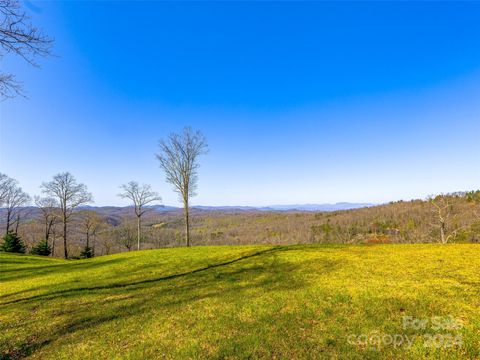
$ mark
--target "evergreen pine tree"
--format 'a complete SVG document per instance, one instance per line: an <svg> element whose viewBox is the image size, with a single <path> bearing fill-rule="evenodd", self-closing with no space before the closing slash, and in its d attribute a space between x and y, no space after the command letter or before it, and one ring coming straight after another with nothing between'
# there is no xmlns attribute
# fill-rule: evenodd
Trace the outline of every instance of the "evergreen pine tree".
<svg viewBox="0 0 480 360"><path fill-rule="evenodd" d="M3 252L21 253L25 253L25 246L20 236L19 237L16 233L9 231L3 238L4 243L0 246L0 250L5 251Z"/></svg>
<svg viewBox="0 0 480 360"><path fill-rule="evenodd" d="M91 247L87 246L82 250L81 254L80 252L80 257L84 259L91 258L94 256L93 249Z"/></svg>
<svg viewBox="0 0 480 360"><path fill-rule="evenodd" d="M37 245L32 248L31 253L32 254L36 255L49 256L51 253L51 248L47 242L46 240L41 240Z"/></svg>

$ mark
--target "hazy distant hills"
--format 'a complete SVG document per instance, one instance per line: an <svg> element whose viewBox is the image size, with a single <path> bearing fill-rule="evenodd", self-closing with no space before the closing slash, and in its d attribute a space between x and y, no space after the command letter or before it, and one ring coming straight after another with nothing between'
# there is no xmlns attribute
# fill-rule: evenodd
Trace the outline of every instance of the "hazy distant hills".
<svg viewBox="0 0 480 360"><path fill-rule="evenodd" d="M229 213L250 212L266 212L270 211L281 212L291 212L295 211L304 212L326 212L361 208L373 206L375 204L363 203L352 203L342 202L334 204L302 204L280 205L274 205L261 207L247 206L192 206L191 208L193 213L197 212L225 212ZM114 206L83 206L77 210L92 210L108 219L111 224L118 224L123 216L131 216L133 211L131 206L122 207ZM152 211L149 212L150 215L159 214L177 214L181 212L183 208L179 207L161 205L148 206ZM22 218L25 220L41 217L40 209L32 206L23 208ZM5 209L0 208L0 220L5 214Z"/></svg>
<svg viewBox="0 0 480 360"><path fill-rule="evenodd" d="M355 203L341 202L334 204L296 204L261 206L257 207L253 206L193 206L190 208L202 211L334 211L355 209L373 206L376 204L364 203ZM78 209L81 210L93 210L103 214L114 215L123 215L131 212L131 206L119 207L121 206L83 206ZM151 210L159 213L168 212L176 212L182 210L182 208L173 206L163 205L151 205L153 206L148 206ZM36 207L30 206L23 208L29 212L36 212L39 210ZM6 210L1 208L0 208L0 214Z"/></svg>
<svg viewBox="0 0 480 360"><path fill-rule="evenodd" d="M273 205L263 209L267 210L292 211L296 210L299 211L333 211L354 209L373 206L375 204L365 203L353 203L341 202L334 204L319 204L287 205Z"/></svg>
<svg viewBox="0 0 480 360"><path fill-rule="evenodd" d="M206 211L212 211L235 212L240 211L244 212L253 211L334 211L354 209L373 206L375 204L365 203L354 203L340 202L342 203L330 204L300 204L261 206L257 207L253 206L192 206L191 208L195 210ZM155 205L150 207L157 212L173 212L183 210L179 207L160 205ZM102 207L96 209L117 209L122 212L130 207L121 207L117 208L111 207Z"/></svg>
<svg viewBox="0 0 480 360"><path fill-rule="evenodd" d="M286 211L333 211L354 209L372 206L375 204L363 203L354 203L340 202L342 203L330 204L301 204L279 205L272 205L263 207L241 206L194 206L193 208L202 210L217 211Z"/></svg>

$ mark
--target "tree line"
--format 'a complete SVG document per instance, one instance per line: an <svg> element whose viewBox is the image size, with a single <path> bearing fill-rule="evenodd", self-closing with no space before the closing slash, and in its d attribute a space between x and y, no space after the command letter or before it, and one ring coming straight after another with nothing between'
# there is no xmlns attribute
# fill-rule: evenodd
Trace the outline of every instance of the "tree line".
<svg viewBox="0 0 480 360"><path fill-rule="evenodd" d="M208 153L208 146L205 136L199 131L195 131L186 126L181 133L173 133L159 142L159 151L156 155L160 167L164 172L166 181L171 184L173 189L178 195L183 204L184 224L185 222L184 235L185 245L190 247L190 198L196 195L198 180L199 156ZM51 253L50 237L56 224L60 224L65 258L69 258L68 247L68 232L69 226L73 219L80 214L79 209L83 206L93 202L93 197L85 184L79 183L69 171L54 175L50 181L42 183L40 187L42 195L34 197L34 204L41 212L42 219L44 223L44 239L31 249L33 253L47 255ZM19 185L18 181L0 172L0 208L4 208L5 216L5 232L1 248L5 251L24 252L25 248L19 235L18 230L25 207L32 203L32 198ZM159 194L153 190L150 184L140 184L136 181L131 181L120 186L121 191L117 196L131 201L132 207L137 220L137 249L140 250L142 217L148 209L148 205L161 200ZM89 240L96 222L95 216L91 215L84 217L83 221L87 242L82 252L82 257L92 257L93 253Z"/></svg>

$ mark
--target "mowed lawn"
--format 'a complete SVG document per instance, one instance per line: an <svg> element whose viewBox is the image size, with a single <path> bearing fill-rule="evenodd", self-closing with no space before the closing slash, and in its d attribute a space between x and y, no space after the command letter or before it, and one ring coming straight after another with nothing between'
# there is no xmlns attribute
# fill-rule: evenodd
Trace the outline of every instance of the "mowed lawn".
<svg viewBox="0 0 480 360"><path fill-rule="evenodd" d="M143 251L72 261L0 253L0 358L75 359L159 359L164 358L195 359L210 358L215 359L392 358L480 358L480 246L463 244L446 245L299 246L197 247Z"/></svg>

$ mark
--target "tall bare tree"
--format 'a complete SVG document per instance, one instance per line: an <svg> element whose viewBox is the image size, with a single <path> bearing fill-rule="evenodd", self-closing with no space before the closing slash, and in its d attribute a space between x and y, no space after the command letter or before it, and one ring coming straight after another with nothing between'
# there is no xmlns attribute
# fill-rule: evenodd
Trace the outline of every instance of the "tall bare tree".
<svg viewBox="0 0 480 360"><path fill-rule="evenodd" d="M43 183L41 187L44 194L49 197L57 198L59 203L63 228L64 257L68 259L67 236L67 228L75 209L82 205L92 202L92 195L87 190L86 185L77 182L73 175L67 171L54 176L52 181Z"/></svg>
<svg viewBox="0 0 480 360"><path fill-rule="evenodd" d="M185 236L186 246L190 246L189 200L192 196L196 195L195 191L197 187L199 162L198 161L199 156L208 152L208 147L206 139L200 131L194 131L189 127L185 127L181 134L172 133L165 139L160 141L160 153L156 155L161 167L165 173L167 182L173 185L174 189L179 195L184 207L185 229Z"/></svg>
<svg viewBox="0 0 480 360"><path fill-rule="evenodd" d="M130 182L119 187L124 191L118 195L122 198L130 199L133 203L134 209L135 214L137 218L137 249L140 250L141 228L141 218L145 213L148 209L144 207L153 202L162 200L158 193L152 190L150 185L146 184L141 185L137 182L131 180Z"/></svg>
<svg viewBox="0 0 480 360"><path fill-rule="evenodd" d="M22 207L28 204L31 199L29 195L19 186L17 181L13 179L7 177L2 184L1 194L3 203L2 205L5 207L6 213L6 233L12 230L12 226L16 223L16 227L15 232L17 232L20 220L20 214Z"/></svg>
<svg viewBox="0 0 480 360"><path fill-rule="evenodd" d="M55 224L59 221L59 213L58 209L59 205L57 199L50 197L45 197L35 196L35 205L40 209L45 228L45 240L48 245L49 243L50 235L53 233Z"/></svg>
<svg viewBox="0 0 480 360"><path fill-rule="evenodd" d="M42 34L40 30L32 25L29 18L21 8L19 0L0 0L0 59L9 54L13 54L18 56L33 66L39 66L35 61L37 57L44 57L50 54L52 39ZM2 100L14 97L22 93L22 86L16 79L14 75L0 72L0 97Z"/></svg>

